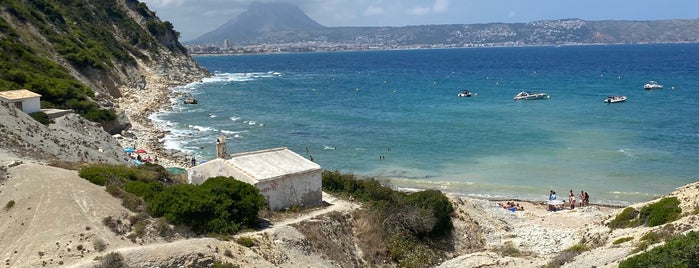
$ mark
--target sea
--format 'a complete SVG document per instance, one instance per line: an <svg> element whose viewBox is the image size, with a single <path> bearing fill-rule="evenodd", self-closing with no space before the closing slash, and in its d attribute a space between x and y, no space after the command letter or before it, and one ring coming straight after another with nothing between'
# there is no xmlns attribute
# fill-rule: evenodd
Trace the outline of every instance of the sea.
<svg viewBox="0 0 699 268"><path fill-rule="evenodd" d="M590 203L622 205L651 200L699 178L699 44L644 44L640 45L610 45L429 49L241 55L195 56L195 60L214 75L203 80L173 89L181 95L191 95L199 101L197 105L184 105L181 97L172 98L173 107L150 116L158 126L169 131L163 142L167 148L181 150L203 161L216 157L216 138L225 134L229 154L284 146L317 163L323 168L378 179L395 188L407 190L434 189L470 197L500 199L547 200L550 189L565 197L569 191L590 193ZM521 91L542 92L549 94L549 99L514 101L513 97ZM607 104L602 101L610 95L626 95L627 102ZM663 90L644 90L643 85L652 80L664 84ZM470 90L472 97L457 97L462 90Z"/></svg>

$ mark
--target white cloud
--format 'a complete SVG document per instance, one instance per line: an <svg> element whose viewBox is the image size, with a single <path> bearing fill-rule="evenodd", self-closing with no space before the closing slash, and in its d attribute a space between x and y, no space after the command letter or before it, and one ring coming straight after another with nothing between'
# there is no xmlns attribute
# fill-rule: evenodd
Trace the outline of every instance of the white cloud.
<svg viewBox="0 0 699 268"><path fill-rule="evenodd" d="M431 9L430 7L418 6L417 6L408 11L409 14L416 15L420 16L423 15L430 13Z"/></svg>
<svg viewBox="0 0 699 268"><path fill-rule="evenodd" d="M418 6L414 7L407 12L410 14L420 16L432 13L442 13L448 11L449 5L450 5L449 0L435 0L435 1L431 7L423 6Z"/></svg>
<svg viewBox="0 0 699 268"><path fill-rule="evenodd" d="M442 13L448 11L449 5L449 0L436 0L432 8L433 12L438 13Z"/></svg>
<svg viewBox="0 0 699 268"><path fill-rule="evenodd" d="M382 7L370 6L366 8L363 13L366 16L370 16L381 15L385 13L384 9Z"/></svg>

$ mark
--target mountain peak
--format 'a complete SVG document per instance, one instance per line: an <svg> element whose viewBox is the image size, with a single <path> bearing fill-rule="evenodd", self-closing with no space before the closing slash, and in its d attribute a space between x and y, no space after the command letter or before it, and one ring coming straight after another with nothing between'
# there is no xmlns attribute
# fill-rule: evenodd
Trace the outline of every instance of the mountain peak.
<svg viewBox="0 0 699 268"><path fill-rule="evenodd" d="M262 35L273 33L279 33L295 31L305 31L321 29L325 27L307 16L300 8L290 3L274 2L269 3L257 2L252 2L246 11L233 18L218 28L192 41L195 43L220 43L227 39L237 44L252 40Z"/></svg>

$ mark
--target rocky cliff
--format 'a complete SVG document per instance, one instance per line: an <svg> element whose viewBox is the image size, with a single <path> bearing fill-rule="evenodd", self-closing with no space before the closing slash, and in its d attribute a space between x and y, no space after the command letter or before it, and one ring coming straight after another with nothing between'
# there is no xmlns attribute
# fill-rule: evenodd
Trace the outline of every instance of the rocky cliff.
<svg viewBox="0 0 699 268"><path fill-rule="evenodd" d="M169 86L196 81L209 74L206 70L197 65L179 42L177 33L170 22L160 20L145 4L135 0L62 1L42 0L7 0L0 2L0 90L27 89L41 94L42 108L70 109L90 121L97 122L109 133L115 134L129 128L131 119L120 107L134 100L127 95L162 95L162 91L167 91ZM7 148L18 144L32 144L36 141L21 141L22 135L13 135L11 143L8 136L3 136L3 147ZM3 126L10 126L15 122L2 122ZM153 82L161 85L156 87L150 86ZM23 151L14 147L10 150ZM10 130L14 134L22 132ZM150 107L151 111L159 107Z"/></svg>

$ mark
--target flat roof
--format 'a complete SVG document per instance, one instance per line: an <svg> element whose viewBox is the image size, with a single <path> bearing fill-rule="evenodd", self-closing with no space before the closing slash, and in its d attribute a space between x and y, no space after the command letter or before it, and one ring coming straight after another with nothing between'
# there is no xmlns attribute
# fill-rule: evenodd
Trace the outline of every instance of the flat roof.
<svg viewBox="0 0 699 268"><path fill-rule="evenodd" d="M321 166L299 155L285 147L271 149L240 153L231 155L231 159L226 160L227 163L243 171L254 179L258 181L273 179L284 175L301 173L321 169Z"/></svg>
<svg viewBox="0 0 699 268"><path fill-rule="evenodd" d="M41 97L41 95L31 91L25 89L21 89L19 90L0 91L0 98L4 99L8 101L18 100L22 100L26 99L35 98Z"/></svg>

